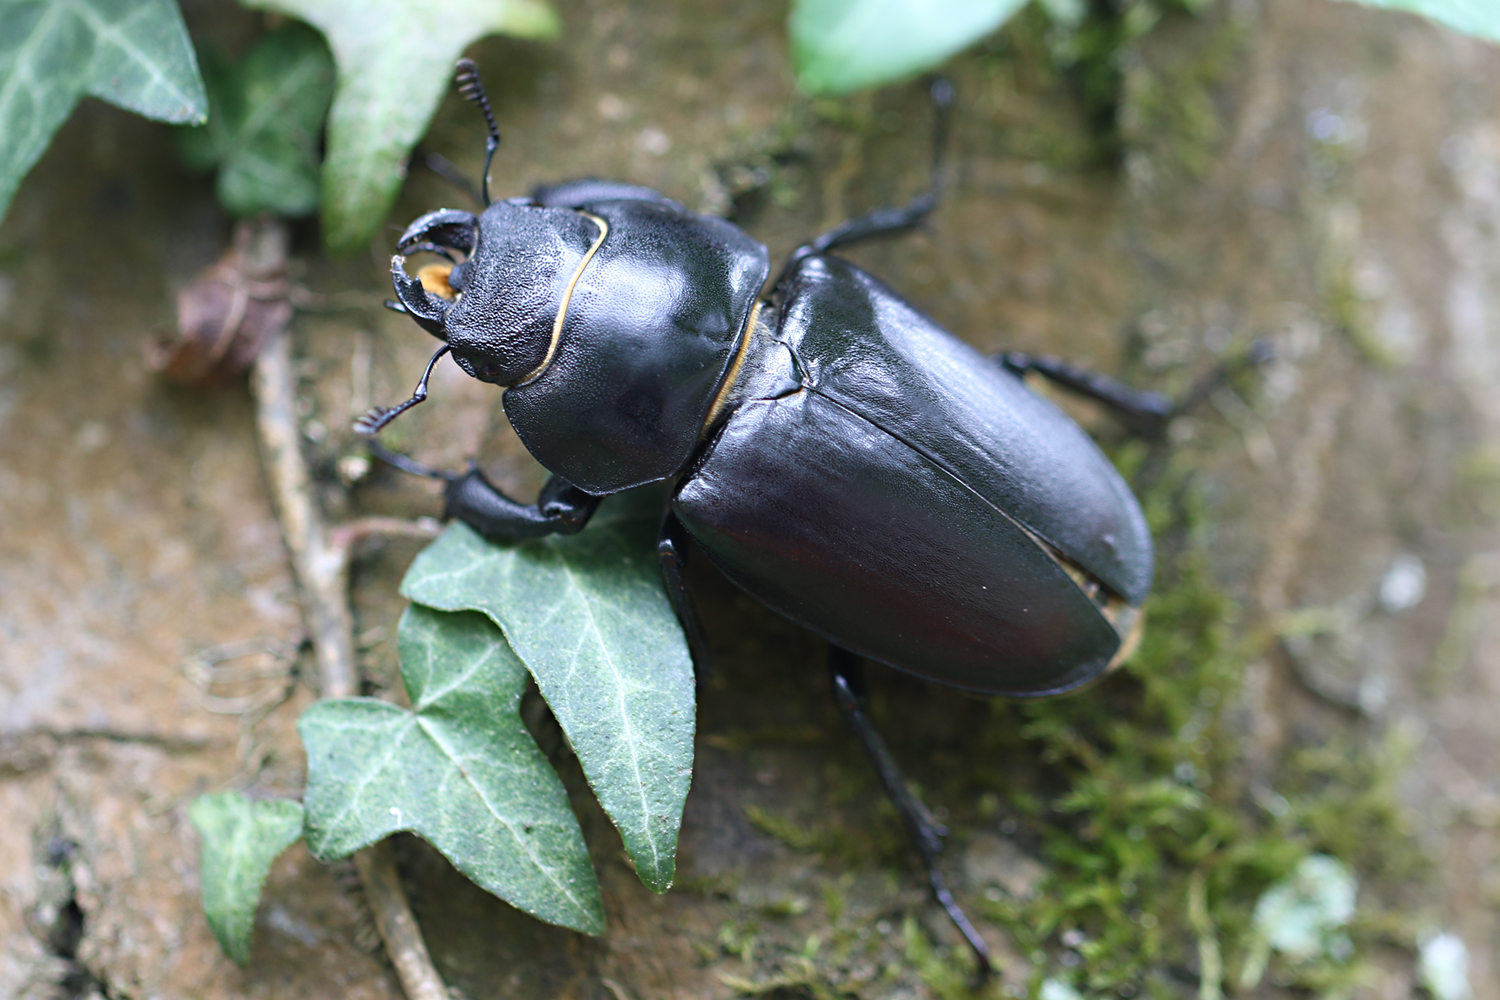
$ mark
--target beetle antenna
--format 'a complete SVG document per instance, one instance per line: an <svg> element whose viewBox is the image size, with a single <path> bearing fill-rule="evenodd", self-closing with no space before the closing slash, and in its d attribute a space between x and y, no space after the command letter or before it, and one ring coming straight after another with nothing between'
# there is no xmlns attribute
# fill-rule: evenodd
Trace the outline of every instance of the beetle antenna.
<svg viewBox="0 0 1500 1000"><path fill-rule="evenodd" d="M429 378L438 360L451 349L446 343L432 357L419 383L410 398L395 407L373 407L354 422L353 429L357 434L371 438L398 416L427 398Z"/></svg>
<svg viewBox="0 0 1500 1000"><path fill-rule="evenodd" d="M489 173L492 159L500 143L500 133L484 89L477 65L472 59L464 58L457 62L456 82L460 93L464 99L477 105L485 117L489 132L486 142L486 152L481 182L482 201L486 207L491 203L488 190Z"/></svg>

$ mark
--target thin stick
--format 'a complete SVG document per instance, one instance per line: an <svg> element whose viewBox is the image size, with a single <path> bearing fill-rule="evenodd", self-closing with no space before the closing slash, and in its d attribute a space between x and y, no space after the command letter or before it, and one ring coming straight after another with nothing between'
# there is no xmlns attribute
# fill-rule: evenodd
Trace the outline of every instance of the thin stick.
<svg viewBox="0 0 1500 1000"><path fill-rule="evenodd" d="M450 995L433 965L401 882L389 841L385 840L355 854L354 860L388 955L397 971L404 991L409 1000L450 1000Z"/></svg>
<svg viewBox="0 0 1500 1000"><path fill-rule="evenodd" d="M290 348L284 330L269 336L255 364L252 381L263 460L279 521L303 597L303 606L319 666L322 698L350 697L358 692L351 615L348 599L348 573L350 548L358 538L392 526L381 521L356 523L331 539L314 499L307 465L301 449ZM384 943L408 1000L448 1000L449 995L430 957L396 871L389 843L384 841L355 854L355 863Z"/></svg>
<svg viewBox="0 0 1500 1000"><path fill-rule="evenodd" d="M304 608L319 667L322 698L349 698L357 693L351 614L347 599L347 558L330 544L328 534L314 500L306 461L302 453L290 350L285 332L278 332L267 339L253 370L252 388L257 404L257 422L263 458L279 522L304 599Z"/></svg>

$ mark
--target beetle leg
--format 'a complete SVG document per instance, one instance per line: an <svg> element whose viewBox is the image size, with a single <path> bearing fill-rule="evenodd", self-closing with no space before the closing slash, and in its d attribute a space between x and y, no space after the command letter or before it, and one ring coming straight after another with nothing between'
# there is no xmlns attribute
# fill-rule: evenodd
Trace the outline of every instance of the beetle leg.
<svg viewBox="0 0 1500 1000"><path fill-rule="evenodd" d="M410 160L421 164L455 188L468 196L483 208L486 204L479 188L450 161L440 154L427 151L419 145L411 153Z"/></svg>
<svg viewBox="0 0 1500 1000"><path fill-rule="evenodd" d="M941 196L944 178L944 166L954 90L951 83L941 76L929 80L929 96L934 109L934 127L929 189L902 206L880 206L843 222L818 236L792 253L775 282L774 288L779 289L798 263L807 257L877 237L901 232L916 227L936 206Z"/></svg>
<svg viewBox="0 0 1500 1000"><path fill-rule="evenodd" d="M689 542L689 535L679 519L669 510L664 517L657 545L657 554L668 596L680 623L684 630L695 667L695 676L700 687L712 673L706 639L690 593L685 586L684 578Z"/></svg>
<svg viewBox="0 0 1500 1000"><path fill-rule="evenodd" d="M1017 376L1033 371L1069 390L1108 406L1139 432L1157 436L1172 419L1196 406L1215 389L1244 368L1258 366L1272 359L1272 347L1267 340L1255 340L1243 355L1223 361L1199 379L1184 397L1176 402L1160 394L1136 389L1112 378L1051 356L1026 354L1021 352L1001 352L992 359Z"/></svg>
<svg viewBox="0 0 1500 1000"><path fill-rule="evenodd" d="M862 666L855 655L837 646L830 646L829 665L835 702L867 753L887 793L903 819L909 835L923 861L933 895L968 942L976 957L980 981L986 980L992 970L988 946L956 902L937 864L947 830L937 822L911 790L882 739L865 713L865 702L862 692Z"/></svg>
<svg viewBox="0 0 1500 1000"><path fill-rule="evenodd" d="M464 474L451 477L445 490L444 519L457 518L492 540L509 541L540 537L552 534L572 534L582 529L593 514L602 498L588 494L556 474L545 484L535 504L523 504L508 497L494 486L476 466Z"/></svg>
<svg viewBox="0 0 1500 1000"><path fill-rule="evenodd" d="M1077 394L1104 404L1121 416L1128 424L1144 433L1158 435L1178 410L1173 401L1160 394L1136 389L1111 377L1077 366L1052 356L1027 354L1019 352L1003 352L993 356L994 360L1007 370L1019 376L1034 372Z"/></svg>
<svg viewBox="0 0 1500 1000"><path fill-rule="evenodd" d="M460 251L466 256L471 255L476 245L478 221L474 214L466 211L445 208L426 213L411 223L398 240L397 249L403 255L414 252L419 249L427 249L434 244Z"/></svg>

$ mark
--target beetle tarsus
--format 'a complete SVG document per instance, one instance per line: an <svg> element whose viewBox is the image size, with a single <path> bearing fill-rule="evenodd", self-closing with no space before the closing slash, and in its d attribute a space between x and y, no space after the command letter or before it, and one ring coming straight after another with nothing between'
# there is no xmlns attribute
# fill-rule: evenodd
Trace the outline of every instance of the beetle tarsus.
<svg viewBox="0 0 1500 1000"><path fill-rule="evenodd" d="M1196 407L1216 389L1247 368L1256 368L1275 359L1274 346L1271 341L1263 338L1253 341L1242 355L1222 361L1200 378L1174 407L1172 416L1181 415Z"/></svg>
<svg viewBox="0 0 1500 1000"><path fill-rule="evenodd" d="M986 980L993 970L988 946L954 899L937 864L947 830L933 818L928 810L912 792L885 744L865 713L862 689L862 667L857 657L840 647L830 645L829 666L835 702L867 753L888 795L902 817L911 840L922 858L934 897L966 940L975 955L980 982Z"/></svg>

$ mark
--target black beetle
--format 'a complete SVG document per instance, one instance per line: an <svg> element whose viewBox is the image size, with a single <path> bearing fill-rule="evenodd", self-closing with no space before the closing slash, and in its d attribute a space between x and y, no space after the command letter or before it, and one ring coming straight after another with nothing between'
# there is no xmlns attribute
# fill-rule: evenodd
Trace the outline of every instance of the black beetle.
<svg viewBox="0 0 1500 1000"><path fill-rule="evenodd" d="M829 250L916 224L936 203L950 87L942 80L931 85L937 120L932 190L902 208L873 210L824 234L794 253L767 295L768 249L724 219L700 215L648 188L589 180L538 189L532 196L487 204L487 173L499 136L472 61L460 62L459 87L484 111L489 125L483 214L443 208L420 217L402 235L391 267L398 308L444 342L410 401L363 417L357 428L369 436L424 397L432 365L447 351L469 376L505 387L504 410L526 447L553 475L534 505L506 498L477 470L447 477L446 510L491 538L514 539L582 529L602 496L663 479L670 483L659 549L666 586L691 638L698 632L681 576L689 537L748 594L829 640L835 698L878 769L925 862L933 890L988 970L986 945L948 894L935 862L944 831L913 796L863 711L858 661L863 657L971 692L1024 698L1062 693L1094 680L1122 659L1134 642L1154 571L1152 538L1135 497L1093 441L1066 414L1022 384L1032 370L1141 419L1164 421L1173 408L1165 400L1051 359L1010 354L988 359L940 328L879 281ZM409 275L403 260L421 250L449 258ZM389 457L412 471L435 474L399 455Z"/></svg>

